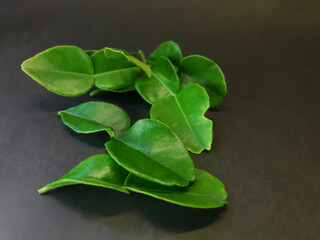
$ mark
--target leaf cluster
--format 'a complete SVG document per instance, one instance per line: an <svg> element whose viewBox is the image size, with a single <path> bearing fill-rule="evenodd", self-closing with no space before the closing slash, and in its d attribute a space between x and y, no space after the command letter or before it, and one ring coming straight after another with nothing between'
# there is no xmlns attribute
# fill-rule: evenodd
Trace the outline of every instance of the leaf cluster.
<svg viewBox="0 0 320 240"><path fill-rule="evenodd" d="M166 201L188 207L203 208L211 208L223 206L226 202L227 196L223 183L213 176L202 170L196 169L188 151L198 154L205 150L210 150L212 143L212 121L204 116L207 110L220 104L227 92L224 75L218 65L206 57L194 55L183 58L180 47L170 40L159 45L146 60L142 51L131 53L120 49L110 48L105 48L101 50L89 50L85 51L75 46L59 46L48 49L25 61L22 65L22 70L44 87L57 94L70 97L79 96L86 93L95 86L91 96L103 91L123 92L136 90L151 106L149 119L138 120L132 127L128 115L124 110L110 103L95 101L91 101L59 112L63 123L78 133L88 134L105 130L110 136L110 140L104 145L109 154L95 155L83 161L64 176L56 181L49 184L39 190L40 194L67 185L84 184L114 189L125 193L136 192L145 194Z"/></svg>

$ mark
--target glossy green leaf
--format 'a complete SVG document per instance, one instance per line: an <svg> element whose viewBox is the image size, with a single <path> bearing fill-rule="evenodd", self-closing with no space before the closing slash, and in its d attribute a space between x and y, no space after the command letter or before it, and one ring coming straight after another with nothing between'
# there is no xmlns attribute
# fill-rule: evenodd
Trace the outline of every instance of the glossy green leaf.
<svg viewBox="0 0 320 240"><path fill-rule="evenodd" d="M109 103L103 102L87 102L60 112L57 114L61 115L62 121L68 126L78 133L90 133L102 131L105 131L112 137L126 131L130 126L130 119L126 112L122 109L115 105Z"/></svg>
<svg viewBox="0 0 320 240"><path fill-rule="evenodd" d="M204 87L205 87L210 99L210 107L214 107L222 103L224 97L227 93L227 89L224 75L218 65L211 60L205 57L197 55L193 55L182 59L179 66L180 68L180 77L182 80L182 85L185 85L191 82L198 83Z"/></svg>
<svg viewBox="0 0 320 240"><path fill-rule="evenodd" d="M135 175L131 173L129 174L127 179L124 185L131 191L132 191L148 195L165 201L184 206L196 208L213 208L220 207L226 204L228 202L226 200L228 195L222 182L215 177L204 171L195 168L196 177L194 181L189 186L184 188L178 187L169 187L157 184L146 180Z"/></svg>
<svg viewBox="0 0 320 240"><path fill-rule="evenodd" d="M134 86L135 80L139 77L141 73L141 69L134 64L130 62L121 54L112 50L108 49L107 50L103 49L94 53L91 57L94 66L95 78L95 85L100 89L108 91L117 91L121 89L125 89Z"/></svg>
<svg viewBox="0 0 320 240"><path fill-rule="evenodd" d="M168 42L164 42L161 44L150 54L149 59L150 62L154 62L155 61L159 58L163 56L167 57L168 59L172 61L173 64L178 65L182 58L182 54L180 48L178 44L172 41L166 41Z"/></svg>
<svg viewBox="0 0 320 240"><path fill-rule="evenodd" d="M161 98L167 96L175 95L175 93L179 91L179 79L176 72L174 67L168 58L164 57L160 57L151 67L152 73L151 79L145 75L144 75L137 79L135 85L136 89L139 93L147 102L152 103Z"/></svg>
<svg viewBox="0 0 320 240"><path fill-rule="evenodd" d="M212 121L204 117L204 113L209 109L209 98L204 88L197 84L188 84L179 91L178 95L165 97L158 100L152 105L150 112L150 116L152 119L156 119L164 123L172 129L180 138L188 150L194 153L200 153L205 149L210 150L212 142Z"/></svg>
<svg viewBox="0 0 320 240"><path fill-rule="evenodd" d="M41 194L45 193L49 191L60 187L78 184L82 184L101 187L109 188L123 192L129 193L124 185L128 172L117 164L115 162L109 155L105 154L98 154L100 155L95 155L83 161L75 167L68 173L64 176L56 181L51 183L40 189L37 191Z"/></svg>
<svg viewBox="0 0 320 240"><path fill-rule="evenodd" d="M57 94L64 96L79 96L89 91L94 83L93 77L94 69L90 58L86 53L86 52L79 48L74 46L57 46L44 51L29 59L23 62L21 66L23 71L44 87Z"/></svg>
<svg viewBox="0 0 320 240"><path fill-rule="evenodd" d="M187 186L190 181L194 180L194 166L192 160L188 154L181 141L172 131L172 130L162 123L156 120L144 119L137 122L125 133L108 141L105 146L109 153L116 162L130 172L145 179L169 186L177 185L180 186Z"/></svg>

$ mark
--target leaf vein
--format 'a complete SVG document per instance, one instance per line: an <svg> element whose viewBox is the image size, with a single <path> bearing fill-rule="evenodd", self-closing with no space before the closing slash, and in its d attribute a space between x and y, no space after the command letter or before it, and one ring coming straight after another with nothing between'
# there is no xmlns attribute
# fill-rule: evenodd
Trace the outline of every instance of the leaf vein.
<svg viewBox="0 0 320 240"><path fill-rule="evenodd" d="M133 146L132 146L125 142L117 138L115 138L115 139L124 144L136 150L144 155L145 155L149 158L152 159L159 164L167 168L181 177L186 178L184 177L179 173L177 172L173 169L161 162L156 160L156 159L152 157L148 154L141 150Z"/></svg>

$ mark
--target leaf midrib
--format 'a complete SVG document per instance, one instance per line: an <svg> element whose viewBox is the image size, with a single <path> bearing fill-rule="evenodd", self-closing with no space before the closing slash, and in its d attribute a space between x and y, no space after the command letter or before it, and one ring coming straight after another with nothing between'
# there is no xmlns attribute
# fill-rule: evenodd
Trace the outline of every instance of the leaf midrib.
<svg viewBox="0 0 320 240"><path fill-rule="evenodd" d="M39 70L44 71L56 73L73 74L73 75L86 76L95 78L99 76L111 74L112 73L126 71L135 69L139 70L139 67L133 67L120 69L116 70L108 71L102 73L94 74L83 73L64 71L48 69L37 68L23 67L23 69Z"/></svg>
<svg viewBox="0 0 320 240"><path fill-rule="evenodd" d="M150 156L150 155L135 147L130 145L127 143L123 141L118 138L113 138L120 142L139 152L158 163L159 164L167 168L181 177L184 178L188 180L188 179L183 176L179 173L172 169L168 166L163 163L158 161L154 158Z"/></svg>
<svg viewBox="0 0 320 240"><path fill-rule="evenodd" d="M135 187L125 186L129 189L131 188L136 189L150 193L154 192L155 193L169 193L169 194L171 193L182 194L194 196L199 196L208 198L212 199L213 198L209 195L200 194L187 192L170 191L169 189L168 191L164 190L152 189L147 188Z"/></svg>
<svg viewBox="0 0 320 240"><path fill-rule="evenodd" d="M172 91L170 90L172 89L168 88L168 85L167 87L165 83L161 81L160 77L156 76L158 75L154 73L152 73L159 82L168 90L170 94L174 96L176 94Z"/></svg>
<svg viewBox="0 0 320 240"><path fill-rule="evenodd" d="M73 183L77 184L81 184L97 186L108 188L112 187L119 190L120 187L124 193L127 188L123 185L119 185L112 183L100 180L90 180L83 178L71 178L70 177L66 178L60 179L55 182L48 184L50 186L56 186L54 185L58 186L54 188L58 188L62 186L68 186L66 185L62 185L59 183L66 184Z"/></svg>
<svg viewBox="0 0 320 240"><path fill-rule="evenodd" d="M183 117L187 124L187 125L190 129L192 133L195 137L197 141L201 147L204 147L198 138L198 137L195 133L192 127L189 122L187 117L184 112L180 104L176 95L173 96L178 106L180 111L181 111Z"/></svg>
<svg viewBox="0 0 320 240"><path fill-rule="evenodd" d="M174 98L177 103L178 107L180 110L182 114L182 115L186 122L188 127L189 127L192 133L195 137L198 143L201 147L204 147L198 138L198 137L195 133L193 129L188 121L188 119L185 114L177 98L176 94L169 89L161 80L160 77L158 77L154 72L153 74L157 79L171 94Z"/></svg>
<svg viewBox="0 0 320 240"><path fill-rule="evenodd" d="M83 117L83 116L78 115L65 111L61 111L61 113L69 114L70 115L81 119L84 120L90 121L96 124L98 124L110 129L114 131L115 132L116 132L112 127L108 126L107 126L103 123L101 123L97 121Z"/></svg>
<svg viewBox="0 0 320 240"><path fill-rule="evenodd" d="M94 77L105 75L113 73L118 72L126 71L135 69L139 70L139 67L131 67L129 68L125 68L116 70L108 71L101 73L97 74L93 74Z"/></svg>

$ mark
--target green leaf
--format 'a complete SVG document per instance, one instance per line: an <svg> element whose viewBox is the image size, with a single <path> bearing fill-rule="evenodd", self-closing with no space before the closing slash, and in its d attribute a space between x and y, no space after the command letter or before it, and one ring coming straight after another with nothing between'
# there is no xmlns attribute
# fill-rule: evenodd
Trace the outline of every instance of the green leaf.
<svg viewBox="0 0 320 240"><path fill-rule="evenodd" d="M96 52L91 57L94 66L95 78L95 84L99 89L109 91L117 91L123 89L132 88L136 79L140 76L141 71L139 67L132 63L128 61L126 57L119 53L107 48Z"/></svg>
<svg viewBox="0 0 320 240"><path fill-rule="evenodd" d="M189 151L199 154L205 149L210 150L212 142L212 121L204 117L204 113L209 109L209 98L204 88L197 84L193 84L189 84L182 88L177 95L165 97L158 100L152 105L150 112L150 116L152 119L156 119L164 123L172 129L179 137Z"/></svg>
<svg viewBox="0 0 320 240"><path fill-rule="evenodd" d="M57 46L44 51L29 59L23 62L21 66L22 70L40 84L49 90L57 94L64 96L79 96L89 91L93 85L94 81L92 75L94 72L93 66L90 58L86 53L86 52L79 48L74 46Z"/></svg>
<svg viewBox="0 0 320 240"><path fill-rule="evenodd" d="M227 89L224 75L218 65L211 60L205 57L197 55L193 55L182 59L179 66L180 68L180 77L182 81L182 86L191 82L198 83L204 87L205 87L210 99L210 107L214 107L222 103L224 97L227 93Z"/></svg>
<svg viewBox="0 0 320 240"><path fill-rule="evenodd" d="M162 123L156 120L144 119L137 122L125 133L107 142L105 146L109 153L116 162L124 168L138 176L157 183L169 186L177 185L180 186L187 186L190 181L194 180L194 166L192 160L188 154L181 141L172 131L172 130Z"/></svg>
<svg viewBox="0 0 320 240"><path fill-rule="evenodd" d="M122 109L115 105L109 103L103 102L87 102L60 112L57 114L61 115L62 121L68 126L75 131L79 133L92 133L94 132L105 131L112 137L126 131L130 126L130 119L126 112Z"/></svg>
<svg viewBox="0 0 320 240"><path fill-rule="evenodd" d="M149 66L132 56L128 55L124 51L107 48L100 50L89 50L85 51L75 46L58 46L49 49L25 61L22 65L22 70L47 89L57 94L65 96L79 96L89 91L92 87L94 83L99 88L107 91L124 92L134 90L134 83L141 73L141 69L151 76L151 70Z"/></svg>
<svg viewBox="0 0 320 240"><path fill-rule="evenodd" d="M144 75L137 79L135 85L136 89L139 93L148 103L152 103L161 98L166 96L175 95L175 93L179 91L179 79L177 75L174 67L168 58L164 57L160 57L154 64L153 63L151 68L152 70L152 74L151 78Z"/></svg>
<svg viewBox="0 0 320 240"><path fill-rule="evenodd" d="M60 187L78 184L82 184L101 187L109 188L123 192L128 193L129 192L124 185L125 180L128 174L128 172L117 164L115 162L109 155L105 154L98 154L100 155L95 155L83 161L74 168L68 173L64 176L56 181L51 183L40 189L37 191L41 194L45 193L49 191Z"/></svg>
<svg viewBox="0 0 320 240"><path fill-rule="evenodd" d="M159 58L163 56L164 56L171 60L173 64L178 65L182 58L182 54L180 48L177 43L176 43L172 41L166 41L158 46L150 55L149 57L149 61L152 62L156 61Z"/></svg>
<svg viewBox="0 0 320 240"><path fill-rule="evenodd" d="M177 187L169 187L157 184L146 180L135 175L131 173L128 176L125 185L130 191L132 191L148 195L165 201L184 206L188 207L199 208L215 208L220 207L227 203L226 199L228 195L222 182L215 177L204 171L195 168L196 177L194 181L189 186L185 188Z"/></svg>

